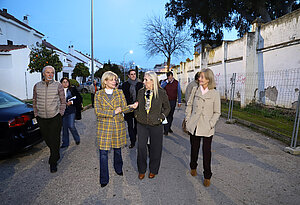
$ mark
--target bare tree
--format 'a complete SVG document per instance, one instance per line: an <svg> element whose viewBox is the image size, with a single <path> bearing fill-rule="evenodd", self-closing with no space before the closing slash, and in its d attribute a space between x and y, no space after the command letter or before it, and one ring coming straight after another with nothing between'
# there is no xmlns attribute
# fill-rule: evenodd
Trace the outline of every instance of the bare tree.
<svg viewBox="0 0 300 205"><path fill-rule="evenodd" d="M145 35L144 41L142 44L145 50L148 57L152 57L160 54L165 56L167 60L168 71L169 71L171 59L171 56L176 56L186 53L184 52L189 52L190 48L190 43L189 45L191 39L190 34L187 29L183 29L179 30L170 19L163 18L155 16L147 19L144 28L144 37Z"/></svg>

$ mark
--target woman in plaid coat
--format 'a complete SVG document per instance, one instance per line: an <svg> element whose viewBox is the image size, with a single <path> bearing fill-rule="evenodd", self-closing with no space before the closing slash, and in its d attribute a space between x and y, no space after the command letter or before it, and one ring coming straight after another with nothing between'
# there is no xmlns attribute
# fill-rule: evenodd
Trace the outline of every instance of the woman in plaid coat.
<svg viewBox="0 0 300 205"><path fill-rule="evenodd" d="M126 144L126 132L124 118L122 113L127 113L131 111L137 107L138 103L133 104L127 106L124 94L123 94L122 90L116 89L116 85L118 77L116 74L110 71L106 71L103 75L101 80L103 89L97 92L95 98L95 112L98 119L98 124L97 133L98 141L100 152L100 181L101 187L105 187L109 183L108 162L108 152L112 147L114 150L114 168L116 173L121 176L123 175L122 167L123 165L121 152L121 148Z"/></svg>

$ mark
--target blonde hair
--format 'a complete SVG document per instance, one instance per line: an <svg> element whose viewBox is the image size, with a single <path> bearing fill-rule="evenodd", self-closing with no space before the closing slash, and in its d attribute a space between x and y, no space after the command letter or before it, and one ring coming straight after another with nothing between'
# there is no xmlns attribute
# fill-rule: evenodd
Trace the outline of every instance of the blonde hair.
<svg viewBox="0 0 300 205"><path fill-rule="evenodd" d="M202 73L203 73L205 78L205 79L209 80L208 85L208 89L210 90L215 89L216 85L214 77L214 74L212 70L210 69L203 69L199 72Z"/></svg>
<svg viewBox="0 0 300 205"><path fill-rule="evenodd" d="M154 71L148 71L145 73L145 77L147 75L153 83L153 89L154 97L156 98L160 97L158 95L158 90L160 87L157 75Z"/></svg>
<svg viewBox="0 0 300 205"><path fill-rule="evenodd" d="M110 80L112 80L114 77L117 81L118 77L117 74L111 71L106 71L102 76L101 81L101 85L103 89L107 87L106 86L105 81Z"/></svg>

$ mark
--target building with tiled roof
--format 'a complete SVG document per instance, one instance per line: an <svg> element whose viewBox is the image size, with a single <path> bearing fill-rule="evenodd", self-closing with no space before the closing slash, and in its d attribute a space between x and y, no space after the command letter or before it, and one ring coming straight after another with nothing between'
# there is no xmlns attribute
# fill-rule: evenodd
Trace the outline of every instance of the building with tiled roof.
<svg viewBox="0 0 300 205"><path fill-rule="evenodd" d="M28 70L29 59L30 52L32 47L42 43L42 39L44 36L44 34L29 26L27 16L24 16L24 20L22 21L19 20L12 15L7 12L7 9L0 9L0 89L5 91L21 99L31 99L33 94L33 87L35 83L41 80L41 73L30 73Z"/></svg>
<svg viewBox="0 0 300 205"><path fill-rule="evenodd" d="M22 49L28 47L25 45L0 45L0 52L8 52L14 50Z"/></svg>
<svg viewBox="0 0 300 205"><path fill-rule="evenodd" d="M16 18L12 15L8 13L7 9L0 9L0 45L28 45L29 47L36 46L38 42L39 43L42 43L42 39L44 36L44 34L29 26L28 21L28 17L26 16L25 15L23 21L21 21Z"/></svg>
<svg viewBox="0 0 300 205"><path fill-rule="evenodd" d="M79 63L84 62L85 64L89 69L89 70L91 74L91 58L88 54L84 54L81 52L77 50L75 50L73 45L69 46L69 54L68 59L72 60L72 64L75 68L75 66L79 61ZM94 60L94 72L95 72L99 69L103 68L103 64L97 60L95 58Z"/></svg>

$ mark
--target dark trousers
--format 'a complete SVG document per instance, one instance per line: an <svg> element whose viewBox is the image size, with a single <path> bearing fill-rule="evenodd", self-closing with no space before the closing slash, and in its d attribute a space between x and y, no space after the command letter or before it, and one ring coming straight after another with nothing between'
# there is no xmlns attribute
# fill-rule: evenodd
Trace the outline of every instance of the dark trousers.
<svg viewBox="0 0 300 205"><path fill-rule="evenodd" d="M91 93L91 97L92 107L94 107L94 98L95 94Z"/></svg>
<svg viewBox="0 0 300 205"><path fill-rule="evenodd" d="M130 138L131 144L135 145L136 140L137 128L137 122L135 118L125 118L128 126L128 133Z"/></svg>
<svg viewBox="0 0 300 205"><path fill-rule="evenodd" d="M171 109L167 117L167 119L168 123L164 125L164 130L165 132L169 132L169 128L170 130L172 125L173 119L173 117L176 106L176 101L177 103L176 99L175 101L173 100L171 100L169 101Z"/></svg>
<svg viewBox="0 0 300 205"><path fill-rule="evenodd" d="M197 136L190 134L191 151L191 155L190 168L192 169L196 169L198 164L197 163L200 145L201 137L203 140L202 150L203 156L203 166L204 172L203 170L204 178L206 179L210 179L212 175L211 168L211 145L213 136L207 137L203 137Z"/></svg>
<svg viewBox="0 0 300 205"><path fill-rule="evenodd" d="M108 150L100 150L100 184L108 184L109 180L109 176L108 161ZM121 148L113 148L114 152L114 156L113 165L116 173L121 173L122 171L123 162L122 159Z"/></svg>
<svg viewBox="0 0 300 205"><path fill-rule="evenodd" d="M163 129L162 125L155 126L145 125L138 123L137 123L138 145L137 163L139 174L140 172L142 174L146 172L147 168L147 142L149 137L150 139L150 148L151 154L149 157L150 159L149 164L149 168L150 172L154 174L158 174L158 172L160 165L162 152L163 134Z"/></svg>
<svg viewBox="0 0 300 205"><path fill-rule="evenodd" d="M41 134L43 138L50 150L49 164L56 164L60 157L60 143L61 139L60 138L62 123L62 118L60 114L57 114L55 117L51 118L43 118L37 117L37 120L40 127Z"/></svg>

